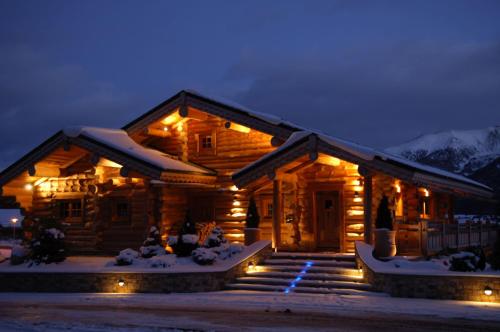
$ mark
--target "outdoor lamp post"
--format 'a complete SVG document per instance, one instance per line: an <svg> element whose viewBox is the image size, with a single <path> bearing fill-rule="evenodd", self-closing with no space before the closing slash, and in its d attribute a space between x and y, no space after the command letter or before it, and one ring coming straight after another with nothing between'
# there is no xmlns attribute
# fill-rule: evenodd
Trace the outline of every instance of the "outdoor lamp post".
<svg viewBox="0 0 500 332"><path fill-rule="evenodd" d="M18 218L12 218L11 221L13 225L13 235L14 241L16 236L15 234L16 228L16 224L18 220Z"/></svg>

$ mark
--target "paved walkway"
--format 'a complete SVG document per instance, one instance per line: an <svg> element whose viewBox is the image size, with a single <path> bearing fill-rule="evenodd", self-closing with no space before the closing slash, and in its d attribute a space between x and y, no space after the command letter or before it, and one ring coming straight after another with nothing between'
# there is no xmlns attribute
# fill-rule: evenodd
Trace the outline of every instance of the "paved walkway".
<svg viewBox="0 0 500 332"><path fill-rule="evenodd" d="M294 331L343 331L347 330L370 331L382 328L394 331L496 331L500 330L500 305L470 302L405 299L382 297L323 295L283 294L247 292L217 292L213 293L181 294L52 294L8 293L0 294L0 331L57 331L61 330L82 331L167 331L184 330L207 331L275 331L279 330Z"/></svg>

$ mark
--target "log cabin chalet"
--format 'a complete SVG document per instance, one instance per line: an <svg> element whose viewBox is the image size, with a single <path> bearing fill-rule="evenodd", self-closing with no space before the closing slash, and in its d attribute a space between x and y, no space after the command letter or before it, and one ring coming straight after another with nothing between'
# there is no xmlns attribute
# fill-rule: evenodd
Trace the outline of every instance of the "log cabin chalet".
<svg viewBox="0 0 500 332"><path fill-rule="evenodd" d="M66 240L73 253L88 254L115 254L121 249L140 246L150 225L158 225L164 238L177 232L188 210L193 220L200 223L213 222L222 227L230 241L243 241L246 210L250 196L255 197L260 213L262 238L272 240L273 247L282 250L332 250L352 253L356 239L372 243L376 210L382 195L389 197L398 229L397 241L399 253L423 253L422 235L412 235L411 229L424 229L427 222L446 224L453 223L453 197L465 196L489 199L492 195L491 189L470 179L410 161L290 123L277 117L252 111L234 103L216 99L191 91L182 91L120 129L85 127L71 127L58 132L2 172L0 178L2 201L21 207L25 215L31 217L56 216L66 223Z"/></svg>

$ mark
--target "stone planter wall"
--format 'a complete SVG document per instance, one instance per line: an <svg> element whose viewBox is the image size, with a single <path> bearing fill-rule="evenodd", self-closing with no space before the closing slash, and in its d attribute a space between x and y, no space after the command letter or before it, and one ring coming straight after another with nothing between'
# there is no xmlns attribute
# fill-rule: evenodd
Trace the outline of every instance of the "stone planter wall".
<svg viewBox="0 0 500 332"><path fill-rule="evenodd" d="M138 273L130 272L90 273L30 273L18 272L0 273L0 292L84 292L127 293L159 293L182 292L202 292L215 291L224 289L226 284L238 277L243 276L249 263L256 264L270 256L272 248L268 244L266 247L241 262L229 270L220 272L172 273ZM123 286L118 285L119 280L125 281Z"/></svg>
<svg viewBox="0 0 500 332"><path fill-rule="evenodd" d="M442 299L474 301L493 302L500 302L500 276L456 275L417 275L375 272L356 252L356 258L358 266L362 268L364 281L371 284L375 290L387 293L395 297ZM492 295L488 296L483 293L486 286L492 288Z"/></svg>

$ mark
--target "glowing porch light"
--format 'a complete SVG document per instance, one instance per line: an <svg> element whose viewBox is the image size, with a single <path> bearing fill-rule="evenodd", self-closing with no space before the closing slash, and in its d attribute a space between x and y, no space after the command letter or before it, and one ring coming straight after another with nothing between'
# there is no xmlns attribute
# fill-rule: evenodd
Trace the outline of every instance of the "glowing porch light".
<svg viewBox="0 0 500 332"><path fill-rule="evenodd" d="M484 294L487 296L491 296L493 292L493 290L488 286L487 285L484 289Z"/></svg>
<svg viewBox="0 0 500 332"><path fill-rule="evenodd" d="M11 221L13 224L16 224L18 220L18 218L12 218Z"/></svg>
<svg viewBox="0 0 500 332"><path fill-rule="evenodd" d="M348 210L347 212L349 216L360 216L364 214L364 211L362 210Z"/></svg>
<svg viewBox="0 0 500 332"><path fill-rule="evenodd" d="M430 193L428 189L423 189L424 195L425 197L429 197L430 195Z"/></svg>
<svg viewBox="0 0 500 332"><path fill-rule="evenodd" d="M181 120L181 117L178 112L174 112L166 117L162 120L161 121L162 124L166 126L169 126Z"/></svg>
<svg viewBox="0 0 500 332"><path fill-rule="evenodd" d="M178 132L182 132L183 130L183 124L184 123L180 122L179 123L177 126L177 130Z"/></svg>
<svg viewBox="0 0 500 332"><path fill-rule="evenodd" d="M235 185L231 185L233 186L229 187L229 190L232 191L238 191L239 190L237 186Z"/></svg>
<svg viewBox="0 0 500 332"><path fill-rule="evenodd" d="M163 129L164 132L168 132L169 130L167 126L164 126Z"/></svg>
<svg viewBox="0 0 500 332"><path fill-rule="evenodd" d="M350 183L354 186L361 186L361 181L358 179L354 180Z"/></svg>
<svg viewBox="0 0 500 332"><path fill-rule="evenodd" d="M253 262L249 262L246 270L247 273L252 273L256 271L256 267L254 263Z"/></svg>
<svg viewBox="0 0 500 332"><path fill-rule="evenodd" d="M232 204L232 205L237 207L241 206L241 202L236 200L234 200Z"/></svg>
<svg viewBox="0 0 500 332"><path fill-rule="evenodd" d="M401 186L397 183L396 182L395 187L397 193L401 193Z"/></svg>
<svg viewBox="0 0 500 332"><path fill-rule="evenodd" d="M118 282L118 286L123 287L125 286L125 281L123 279L119 279Z"/></svg>
<svg viewBox="0 0 500 332"><path fill-rule="evenodd" d="M28 191L34 190L33 189L33 185L29 183L28 183L24 185L24 189Z"/></svg>

